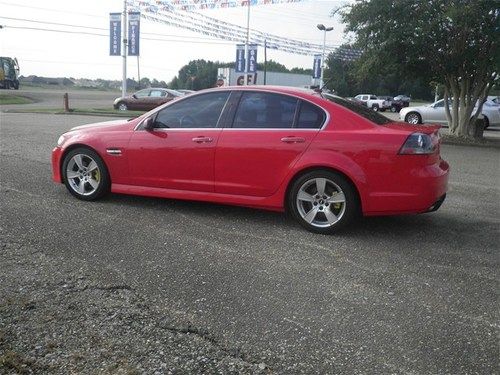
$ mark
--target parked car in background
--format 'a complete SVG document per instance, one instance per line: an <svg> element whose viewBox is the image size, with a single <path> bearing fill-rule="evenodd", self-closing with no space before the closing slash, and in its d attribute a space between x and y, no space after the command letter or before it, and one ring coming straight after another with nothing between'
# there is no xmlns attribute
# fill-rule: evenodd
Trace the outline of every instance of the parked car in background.
<svg viewBox="0 0 500 375"><path fill-rule="evenodd" d="M185 89L177 89L176 91L181 93L185 95L187 95L195 92L197 91Z"/></svg>
<svg viewBox="0 0 500 375"><path fill-rule="evenodd" d="M109 192L231 204L278 211L289 211L300 224L310 231L327 234L348 225L360 215L387 215L430 212L437 210L446 197L449 166L440 156L439 126L416 126L393 121L369 109L339 97L298 88L270 86L241 86L216 88L197 92L170 102L135 119L106 122L74 128L60 137L52 153L52 171L54 181L65 184L70 193L79 199L92 201Z"/></svg>
<svg viewBox="0 0 500 375"><path fill-rule="evenodd" d="M390 108L390 102L386 100L378 98L378 97L372 94L360 94L354 97L354 99L364 103L367 107L375 111L385 111L385 110Z"/></svg>
<svg viewBox="0 0 500 375"><path fill-rule="evenodd" d="M432 123L447 124L447 118L444 105L445 103L443 98L435 103L423 106L415 107L409 107L405 108L400 111L400 119L406 122L413 124ZM485 129L490 126L495 127L500 126L500 106L489 100L487 100L483 105L481 115L483 116L485 123ZM451 107L451 100L449 106Z"/></svg>
<svg viewBox="0 0 500 375"><path fill-rule="evenodd" d="M408 104L405 106L408 106L410 102L411 98L412 97L405 95L400 95L402 94L395 96L393 99L396 101L401 101Z"/></svg>
<svg viewBox="0 0 500 375"><path fill-rule="evenodd" d="M117 98L114 102L113 107L120 110L140 110L147 111L172 100L179 97L182 97L184 94L174 90L162 88L147 88L139 91L129 96Z"/></svg>

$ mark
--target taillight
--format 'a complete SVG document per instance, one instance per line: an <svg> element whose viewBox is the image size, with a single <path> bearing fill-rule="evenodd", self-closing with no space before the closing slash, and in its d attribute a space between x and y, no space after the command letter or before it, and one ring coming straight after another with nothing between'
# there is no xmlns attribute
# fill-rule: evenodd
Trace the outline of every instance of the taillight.
<svg viewBox="0 0 500 375"><path fill-rule="evenodd" d="M435 152L438 148L439 142L439 134L440 133L436 132L431 135L417 132L418 133L412 133L406 140L399 152L399 154L412 155L416 154L419 155L431 154Z"/></svg>

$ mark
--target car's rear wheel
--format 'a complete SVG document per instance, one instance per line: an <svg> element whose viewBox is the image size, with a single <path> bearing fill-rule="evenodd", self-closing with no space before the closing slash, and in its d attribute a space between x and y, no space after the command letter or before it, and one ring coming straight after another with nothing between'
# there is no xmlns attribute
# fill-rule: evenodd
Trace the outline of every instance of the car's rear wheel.
<svg viewBox="0 0 500 375"><path fill-rule="evenodd" d="M118 105L118 109L122 111L124 111L128 110L128 107L126 103L122 102L121 101Z"/></svg>
<svg viewBox="0 0 500 375"><path fill-rule="evenodd" d="M418 124L422 123L422 121L421 117L418 113L414 112L409 112L405 117L405 122L412 124Z"/></svg>
<svg viewBox="0 0 500 375"><path fill-rule="evenodd" d="M67 188L71 194L80 199L89 201L98 199L110 191L110 180L108 171L104 163L98 154L92 150L87 148L77 148L72 150L65 156L62 168L63 180Z"/></svg>
<svg viewBox="0 0 500 375"><path fill-rule="evenodd" d="M372 110L378 112L379 110L379 106L377 104L373 104L375 105L372 105Z"/></svg>
<svg viewBox="0 0 500 375"><path fill-rule="evenodd" d="M398 110L397 106L393 105L392 105L390 109L392 113L394 113L398 112Z"/></svg>
<svg viewBox="0 0 500 375"><path fill-rule="evenodd" d="M345 226L354 220L359 215L359 204L358 197L353 186L344 176L330 171L322 170L317 170L305 174L298 178L293 184L289 192L288 199L288 208L292 215L303 227L312 232L324 234L330 234Z"/></svg>
<svg viewBox="0 0 500 375"><path fill-rule="evenodd" d="M489 126L490 125L488 117L487 117L483 115L484 121L484 129L487 129Z"/></svg>

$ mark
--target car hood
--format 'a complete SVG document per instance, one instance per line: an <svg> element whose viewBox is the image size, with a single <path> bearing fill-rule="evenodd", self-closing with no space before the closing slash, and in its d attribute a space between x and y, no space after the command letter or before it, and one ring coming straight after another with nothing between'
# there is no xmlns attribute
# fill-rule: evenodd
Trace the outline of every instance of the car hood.
<svg viewBox="0 0 500 375"><path fill-rule="evenodd" d="M89 130L93 130L102 129L107 131L120 130L131 125L131 121L125 119L119 120L107 121L89 124L78 126L69 130L72 131Z"/></svg>

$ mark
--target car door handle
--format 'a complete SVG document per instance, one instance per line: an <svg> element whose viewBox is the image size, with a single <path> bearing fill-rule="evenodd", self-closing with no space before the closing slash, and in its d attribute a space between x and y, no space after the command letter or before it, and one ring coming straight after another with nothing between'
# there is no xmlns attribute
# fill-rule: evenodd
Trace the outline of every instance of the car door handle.
<svg viewBox="0 0 500 375"><path fill-rule="evenodd" d="M288 137L285 137L281 138L281 141L285 143L304 143L305 141L305 139L301 137L297 137L292 136Z"/></svg>
<svg viewBox="0 0 500 375"><path fill-rule="evenodd" d="M198 143L209 143L213 141L214 140L210 137L209 137L199 136L201 137L196 137L192 138L192 141Z"/></svg>

